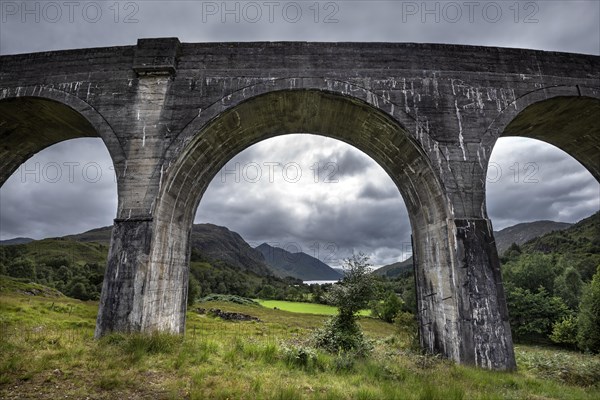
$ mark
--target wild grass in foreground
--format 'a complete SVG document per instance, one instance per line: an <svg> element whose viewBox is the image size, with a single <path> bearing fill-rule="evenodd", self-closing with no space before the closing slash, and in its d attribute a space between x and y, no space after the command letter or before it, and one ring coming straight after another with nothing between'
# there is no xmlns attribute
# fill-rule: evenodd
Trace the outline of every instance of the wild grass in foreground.
<svg viewBox="0 0 600 400"><path fill-rule="evenodd" d="M435 357L422 355L410 347L409 340L396 332L393 325L369 318L360 319L367 336L375 342L372 358L360 359L323 353L312 348L307 339L326 317L268 309L263 307L225 303L200 304L199 307L216 307L229 311L242 312L259 317L262 322L228 322L189 311L186 337L164 334L142 335L111 334L96 342L93 335L97 305L64 298L50 298L3 292L0 296L0 399L55 399L59 398L104 399L126 398L139 399L451 399L600 399L600 357L522 345L516 348L520 371L512 373L493 372L455 365Z"/></svg>

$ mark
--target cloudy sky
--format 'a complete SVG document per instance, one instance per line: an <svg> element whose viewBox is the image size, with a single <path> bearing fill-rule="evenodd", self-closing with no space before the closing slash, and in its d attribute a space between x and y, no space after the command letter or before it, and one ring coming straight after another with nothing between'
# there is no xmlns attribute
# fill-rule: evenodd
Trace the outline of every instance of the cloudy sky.
<svg viewBox="0 0 600 400"><path fill-rule="evenodd" d="M177 36L182 42L224 41L370 41L446 43L495 46L600 54L600 1L477 1L473 2L367 1L226 2L198 1L4 1L0 1L0 55L88 47L135 44L139 37ZM410 251L410 226L403 201L395 185L379 166L361 151L333 139L309 135L267 139L237 155L213 181L199 205L196 222L212 222L239 232L253 246L267 241L293 251L302 250L334 265L354 250L369 253L375 266L403 260ZM116 185L109 155L99 139L79 139L54 145L28 160L0 189L0 240L23 236L37 239L79 232L111 224L116 212ZM600 186L582 166L557 148L532 140L504 138L495 147L487 183L488 211L496 230L521 222L545 219L572 223L600 209Z"/></svg>

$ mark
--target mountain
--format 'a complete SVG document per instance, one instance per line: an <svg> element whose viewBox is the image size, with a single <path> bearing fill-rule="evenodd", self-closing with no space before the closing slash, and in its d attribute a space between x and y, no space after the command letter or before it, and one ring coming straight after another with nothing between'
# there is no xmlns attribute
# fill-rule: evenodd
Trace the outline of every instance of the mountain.
<svg viewBox="0 0 600 400"><path fill-rule="evenodd" d="M498 254L502 255L510 246L513 243L520 245L530 240L554 231L561 231L572 226L574 224L550 221L542 220L544 221L539 221L523 223L508 227L494 233Z"/></svg>
<svg viewBox="0 0 600 400"><path fill-rule="evenodd" d="M389 278L395 278L407 274L412 273L413 269L413 261L412 257L410 257L403 261L387 265L377 269L373 271L374 274L382 276Z"/></svg>
<svg viewBox="0 0 600 400"><path fill-rule="evenodd" d="M276 274L281 277L289 276L304 280L337 280L343 278L341 274L316 258L302 252L292 253L280 248L271 246L265 243L255 248L263 255L267 263Z"/></svg>
<svg viewBox="0 0 600 400"><path fill-rule="evenodd" d="M267 264L262 254L248 245L238 233L231 231L227 228L211 224L195 224L192 229L191 244L193 251L203 259L210 262L220 261L242 270L248 270L262 276L272 275L274 272Z"/></svg>
<svg viewBox="0 0 600 400"><path fill-rule="evenodd" d="M16 238L5 240L0 241L0 246L9 245L27 244L35 240L36 239L29 238L20 237Z"/></svg>

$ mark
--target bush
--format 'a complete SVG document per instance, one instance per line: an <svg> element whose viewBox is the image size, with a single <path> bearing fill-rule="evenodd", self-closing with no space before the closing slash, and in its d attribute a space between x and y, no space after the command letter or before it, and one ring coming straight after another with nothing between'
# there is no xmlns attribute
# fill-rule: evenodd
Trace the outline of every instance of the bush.
<svg viewBox="0 0 600 400"><path fill-rule="evenodd" d="M313 336L313 340L316 347L322 348L327 351L333 353L350 352L359 357L365 357L370 353L373 348L372 344L365 338L355 319L350 319L337 315L332 317L325 323L323 327L317 330Z"/></svg>
<svg viewBox="0 0 600 400"><path fill-rule="evenodd" d="M555 343L560 344L564 344L570 346L575 346L577 342L577 318L573 316L564 317L561 321L554 323L552 333L549 338Z"/></svg>
<svg viewBox="0 0 600 400"><path fill-rule="evenodd" d="M237 304L246 305L260 305L259 303L251 299L235 295L211 294L207 296L200 299L201 302L217 301L224 302L229 302Z"/></svg>
<svg viewBox="0 0 600 400"><path fill-rule="evenodd" d="M405 342L408 347L415 349L420 349L418 330L418 324L415 315L409 312L399 312L394 319L394 323L397 328L398 333L401 337L405 338Z"/></svg>
<svg viewBox="0 0 600 400"><path fill-rule="evenodd" d="M318 363L318 356L317 352L313 349L309 347L298 345L293 345L289 346L282 346L281 350L283 355L284 360L288 366L298 367L304 369L312 369L319 366Z"/></svg>

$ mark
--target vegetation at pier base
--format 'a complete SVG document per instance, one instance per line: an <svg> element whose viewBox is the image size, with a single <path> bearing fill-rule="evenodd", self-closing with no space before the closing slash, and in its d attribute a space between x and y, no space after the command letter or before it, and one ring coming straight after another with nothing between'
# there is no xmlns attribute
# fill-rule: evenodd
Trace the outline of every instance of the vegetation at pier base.
<svg viewBox="0 0 600 400"><path fill-rule="evenodd" d="M145 399L427 399L597 399L600 395L600 357L556 348L518 345L516 351L519 370L511 373L487 371L455 364L437 357L423 355L411 345L412 319L390 325L376 318L362 317L357 320L364 334L374 345L369 358L354 359L313 348L308 339L326 320L328 316L287 312L257 305L217 300L194 304L187 315L186 336L121 334L108 335L100 340L93 340L97 302L70 299L51 289L2 276L0 285L0 399L47 399L70 398L109 399L122 398ZM206 314L197 314L194 308L212 308L259 317L260 321L232 322Z"/></svg>

